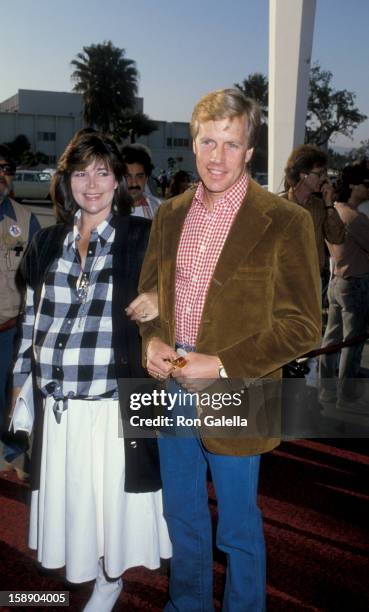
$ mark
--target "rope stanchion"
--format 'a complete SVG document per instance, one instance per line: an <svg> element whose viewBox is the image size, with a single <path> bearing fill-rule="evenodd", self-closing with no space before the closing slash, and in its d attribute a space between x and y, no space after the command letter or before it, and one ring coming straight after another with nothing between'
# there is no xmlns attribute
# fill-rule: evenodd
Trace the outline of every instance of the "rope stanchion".
<svg viewBox="0 0 369 612"><path fill-rule="evenodd" d="M369 338L369 332L365 333L335 344L329 345L325 347L320 347L319 349L315 349L306 353L297 359L306 358L310 358L318 356L322 354L330 354L335 353L339 351L343 348L353 346L360 343L365 342L365 340Z"/></svg>

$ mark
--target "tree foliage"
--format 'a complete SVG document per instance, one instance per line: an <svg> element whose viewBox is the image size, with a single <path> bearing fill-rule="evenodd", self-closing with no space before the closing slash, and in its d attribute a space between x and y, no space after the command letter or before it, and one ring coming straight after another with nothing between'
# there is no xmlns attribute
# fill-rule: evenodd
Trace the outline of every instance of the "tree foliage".
<svg viewBox="0 0 369 612"><path fill-rule="evenodd" d="M71 63L74 68L72 79L75 83L73 90L82 94L84 103L84 116L86 123L103 131L109 131L116 122L124 109L133 109L135 104L135 96L138 90L138 72L135 61L125 57L125 50L114 46L111 41L101 43L83 47L83 52L78 53L76 57Z"/></svg>
<svg viewBox="0 0 369 612"><path fill-rule="evenodd" d="M31 150L31 145L29 140L27 136L23 134L18 134L14 140L5 144L9 147L12 157L16 162L17 164L21 164L30 167L35 167L39 165L43 165L48 164L48 156L42 152L38 151L35 152Z"/></svg>
<svg viewBox="0 0 369 612"><path fill-rule="evenodd" d="M147 135L158 129L156 123L152 120L144 113L134 111L130 109L124 109L114 124L113 134L117 141L120 141L129 137L130 143L135 143L137 138L141 136Z"/></svg>
<svg viewBox="0 0 369 612"><path fill-rule="evenodd" d="M362 114L355 105L356 94L347 90L337 90L333 88L332 83L333 76L331 72L323 69L317 62L311 68L305 141L324 148L328 148L328 141L338 134L350 137L359 124L366 120L366 115ZM251 73L241 84L234 84L239 89L247 96L255 99L261 107L263 116L267 119L268 113L268 78L261 73Z"/></svg>
<svg viewBox="0 0 369 612"><path fill-rule="evenodd" d="M310 90L308 102L308 109L306 127L306 141L317 145L326 148L329 140L338 134L351 137L356 127L368 117L358 111L360 110L355 106L356 95L352 92L347 90L335 90L332 85L332 72L322 69L320 65L316 63L311 67L310 82Z"/></svg>
<svg viewBox="0 0 369 612"><path fill-rule="evenodd" d="M327 151L328 161L328 167L333 168L337 170L341 170L343 168L348 164L353 162L355 158L351 158L351 153L343 151L341 152L335 150L329 147Z"/></svg>
<svg viewBox="0 0 369 612"><path fill-rule="evenodd" d="M22 160L23 155L31 150L31 145L29 139L24 134L20 134L12 141L5 144L9 147L9 149L14 160L18 162Z"/></svg>
<svg viewBox="0 0 369 612"><path fill-rule="evenodd" d="M268 115L268 80L266 76L261 73L256 72L249 74L248 78L243 80L241 84L236 83L235 87L242 91L246 96L251 98L255 100L259 103L261 110L263 119L266 119Z"/></svg>
<svg viewBox="0 0 369 612"><path fill-rule="evenodd" d="M28 167L36 167L40 165L46 165L49 163L49 159L47 155L39 151L33 152L30 150L25 152L22 156L20 160L22 164Z"/></svg>
<svg viewBox="0 0 369 612"><path fill-rule="evenodd" d="M362 141L361 140L359 147L358 147L354 149L350 152L351 156L355 158L356 159L362 159L364 158L369 159L369 139L366 140Z"/></svg>

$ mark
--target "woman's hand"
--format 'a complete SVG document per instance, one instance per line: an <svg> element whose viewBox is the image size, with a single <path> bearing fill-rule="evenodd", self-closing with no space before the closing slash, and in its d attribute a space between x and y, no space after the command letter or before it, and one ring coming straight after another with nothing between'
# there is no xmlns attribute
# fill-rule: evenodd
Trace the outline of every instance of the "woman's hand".
<svg viewBox="0 0 369 612"><path fill-rule="evenodd" d="M151 376L160 380L166 380L174 370L174 367L172 361L179 357L175 350L165 343L159 338L153 337L149 342L147 349L147 358L146 367L148 372Z"/></svg>
<svg viewBox="0 0 369 612"><path fill-rule="evenodd" d="M133 300L125 310L127 316L132 320L140 322L146 322L155 319L158 315L158 295L156 291L151 291L144 293L140 294L135 300Z"/></svg>

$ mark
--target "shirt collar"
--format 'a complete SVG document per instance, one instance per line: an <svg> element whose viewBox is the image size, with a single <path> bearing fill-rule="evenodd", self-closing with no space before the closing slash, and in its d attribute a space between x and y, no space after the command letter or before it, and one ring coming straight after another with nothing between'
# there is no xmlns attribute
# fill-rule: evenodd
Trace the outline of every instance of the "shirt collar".
<svg viewBox="0 0 369 612"><path fill-rule="evenodd" d="M114 215L111 212L91 233L91 240L99 240L101 247L104 247L111 237L115 229L113 222ZM77 210L74 216L74 223L73 228L68 234L66 240L67 240L66 245L69 249L73 244L75 248L76 243L80 238L80 234L78 228L78 222L81 216L81 210Z"/></svg>
<svg viewBox="0 0 369 612"><path fill-rule="evenodd" d="M141 199L136 202L134 202L133 206L136 207L148 207L149 205L148 198L146 194L144 194L141 198Z"/></svg>
<svg viewBox="0 0 369 612"><path fill-rule="evenodd" d="M15 221L17 220L15 212L10 199L7 196L0 204L0 221L2 221L5 217L5 216L9 217Z"/></svg>
<svg viewBox="0 0 369 612"><path fill-rule="evenodd" d="M237 212L245 198L247 193L249 178L247 173L245 172L240 178L215 204L214 208L217 209L226 206L228 210L232 210ZM208 211L207 207L205 205L205 188L203 183L201 180L194 195L194 201L199 205L203 206Z"/></svg>

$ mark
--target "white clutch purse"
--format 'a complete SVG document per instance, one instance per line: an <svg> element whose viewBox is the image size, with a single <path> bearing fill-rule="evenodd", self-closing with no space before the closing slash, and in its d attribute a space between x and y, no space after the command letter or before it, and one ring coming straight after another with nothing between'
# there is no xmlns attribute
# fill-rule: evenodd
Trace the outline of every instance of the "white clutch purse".
<svg viewBox="0 0 369 612"><path fill-rule="evenodd" d="M25 431L30 435L32 431L34 420L34 402L33 393L32 374L29 374L21 390L16 402L9 427L9 432L12 428L15 434L18 431Z"/></svg>

